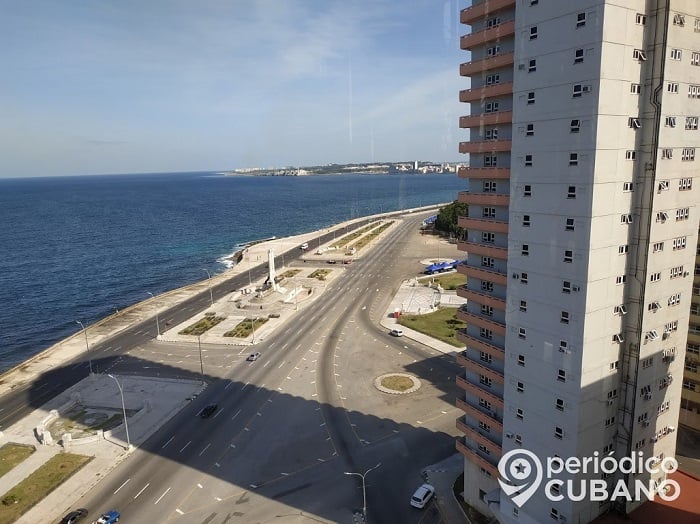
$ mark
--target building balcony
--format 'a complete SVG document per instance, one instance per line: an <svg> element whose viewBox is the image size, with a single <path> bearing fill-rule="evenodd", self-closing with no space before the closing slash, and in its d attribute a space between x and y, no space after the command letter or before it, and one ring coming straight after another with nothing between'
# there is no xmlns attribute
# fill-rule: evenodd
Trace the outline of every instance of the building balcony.
<svg viewBox="0 0 700 524"><path fill-rule="evenodd" d="M499 433L503 431L502 418L500 421L496 412L486 412L472 406L462 399L458 398L456 401L456 407L462 410L466 414L490 426Z"/></svg>
<svg viewBox="0 0 700 524"><path fill-rule="evenodd" d="M499 68L512 67L514 63L514 52L505 53L470 62L462 63L460 66L460 76L471 76Z"/></svg>
<svg viewBox="0 0 700 524"><path fill-rule="evenodd" d="M503 260L506 260L508 252L507 248L496 247L491 245L485 244L461 241L458 241L457 246L458 250L467 252L469 254L483 256L487 256Z"/></svg>
<svg viewBox="0 0 700 524"><path fill-rule="evenodd" d="M489 206L499 206L508 207L510 200L510 196L507 194L485 193L479 193L468 191L462 191L458 193L458 200L460 203Z"/></svg>
<svg viewBox="0 0 700 524"><path fill-rule="evenodd" d="M481 457L478 453L467 446L462 439L456 439L456 449L469 461L478 465L488 471L493 478L498 478L499 473L497 467L492 464L487 460Z"/></svg>
<svg viewBox="0 0 700 524"><path fill-rule="evenodd" d="M512 95L513 91L513 83L504 83L502 84L494 84L473 89L461 90L459 94L459 101L466 103L479 101L500 96ZM497 114L497 112L489 114Z"/></svg>
<svg viewBox="0 0 700 524"><path fill-rule="evenodd" d="M459 152L464 154L465 153L476 154L481 153L510 152L512 147L512 140L487 140L485 141L479 141L459 142Z"/></svg>
<svg viewBox="0 0 700 524"><path fill-rule="evenodd" d="M458 177L465 179L481 179L488 180L492 179L499 180L510 179L510 168L480 167L460 167L458 171Z"/></svg>
<svg viewBox="0 0 700 524"><path fill-rule="evenodd" d="M485 29L465 35L460 38L460 48L464 50L468 50L480 45L484 44L514 35L515 24L514 19L493 27Z"/></svg>
<svg viewBox="0 0 700 524"><path fill-rule="evenodd" d="M494 296L468 289L466 286L461 286L456 289L457 296L467 299L468 301L490 306L495 309L505 311L506 305L505 300Z"/></svg>
<svg viewBox="0 0 700 524"><path fill-rule="evenodd" d="M471 325L490 330L494 333L505 337L506 329L505 324L494 321L484 316L472 313L461 308L456 311L456 317L461 320L467 323L467 325Z"/></svg>
<svg viewBox="0 0 700 524"><path fill-rule="evenodd" d="M485 366L470 358L462 353L456 357L456 363L466 369L475 373L489 378L493 381L503 384L504 382L504 375L501 373Z"/></svg>
<svg viewBox="0 0 700 524"><path fill-rule="evenodd" d="M502 410L504 406L503 399L479 386L472 383L462 376L457 376L456 383L458 387L477 398L483 398L489 401L493 407L496 407Z"/></svg>
<svg viewBox="0 0 700 524"><path fill-rule="evenodd" d="M456 426L467 438L484 446L494 455L499 459L503 454L501 445L499 445L466 424L460 419L456 419Z"/></svg>
<svg viewBox="0 0 700 524"><path fill-rule="evenodd" d="M510 8L515 9L516 0L485 0L484 2L471 6L460 11L460 22L463 24L471 24L476 20L492 14L498 11Z"/></svg>
<svg viewBox="0 0 700 524"><path fill-rule="evenodd" d="M471 266L464 264L459 264L457 267L457 271L461 274L465 275L468 278L475 278L481 280L493 282L493 283L506 286L507 282L507 275L496 271L493 271Z"/></svg>
<svg viewBox="0 0 700 524"><path fill-rule="evenodd" d="M460 128L466 128L505 124L511 124L513 115L511 111L496 111L498 112L481 113L460 117L459 122Z"/></svg>
<svg viewBox="0 0 700 524"><path fill-rule="evenodd" d="M500 221L489 219L484 219L465 217L460 216L458 219L458 226L464 229L507 234L508 232L508 222Z"/></svg>
<svg viewBox="0 0 700 524"><path fill-rule="evenodd" d="M487 342L479 338L469 335L465 329L461 329L456 331L456 338L466 346L471 349L485 352L491 355L492 357L502 361L504 358L505 352L503 348ZM456 362L460 365L466 364L466 352L462 352L456 356Z"/></svg>

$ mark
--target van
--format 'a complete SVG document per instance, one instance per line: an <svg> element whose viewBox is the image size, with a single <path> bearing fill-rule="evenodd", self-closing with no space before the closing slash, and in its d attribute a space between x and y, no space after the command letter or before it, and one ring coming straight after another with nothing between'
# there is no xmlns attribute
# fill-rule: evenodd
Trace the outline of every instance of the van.
<svg viewBox="0 0 700 524"><path fill-rule="evenodd" d="M303 251L308 250L309 246L308 243L304 242L305 243L301 244L300 249Z"/></svg>
<svg viewBox="0 0 700 524"><path fill-rule="evenodd" d="M390 331L390 335L397 337L399 337L403 336L403 331L400 329L393 329Z"/></svg>

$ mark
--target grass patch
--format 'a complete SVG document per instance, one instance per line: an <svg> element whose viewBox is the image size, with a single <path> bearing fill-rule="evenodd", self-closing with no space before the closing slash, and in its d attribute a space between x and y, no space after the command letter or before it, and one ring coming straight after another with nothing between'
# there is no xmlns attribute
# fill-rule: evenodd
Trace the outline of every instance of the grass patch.
<svg viewBox="0 0 700 524"><path fill-rule="evenodd" d="M322 281L327 279L326 278L327 276L330 272L330 270L322 269L318 269L309 275L309 278L314 278Z"/></svg>
<svg viewBox="0 0 700 524"><path fill-rule="evenodd" d="M439 284L444 290L455 290L459 287L466 285L466 276L456 272L444 274L440 276L434 276L432 280L435 284ZM421 282L430 282L430 279L426 279Z"/></svg>
<svg viewBox="0 0 700 524"><path fill-rule="evenodd" d="M351 246L352 247L359 251L359 250L367 245L389 227L393 224L393 220L389 222L385 223L378 227L373 229L370 233L364 236Z"/></svg>
<svg viewBox="0 0 700 524"><path fill-rule="evenodd" d="M395 375L391 375L393 376L384 377L380 382L383 387L396 391L402 392L407 390L414 386L413 380L407 377L403 376Z"/></svg>
<svg viewBox="0 0 700 524"><path fill-rule="evenodd" d="M365 233L373 229L377 224L370 224L366 226L343 237L337 241L332 244L331 247L339 248L345 246Z"/></svg>
<svg viewBox="0 0 700 524"><path fill-rule="evenodd" d="M253 328L258 329L268 321L268 318L262 317L258 317L254 319L250 318L245 318L231 330L223 334L224 337L230 337L245 338L252 334Z"/></svg>
<svg viewBox="0 0 700 524"><path fill-rule="evenodd" d="M186 335L193 335L197 336L204 333L221 322L226 318L224 317L218 317L214 315L208 315L203 318L194 324L190 326L179 332L179 334Z"/></svg>
<svg viewBox="0 0 700 524"><path fill-rule="evenodd" d="M34 446L12 443L8 443L0 447L0 478L31 455L36 449Z"/></svg>
<svg viewBox="0 0 700 524"><path fill-rule="evenodd" d="M23 514L44 498L85 464L90 461L93 457L67 453L59 453L51 458L44 464L22 481L4 494L0 500L0 524L9 524L16 521Z"/></svg>
<svg viewBox="0 0 700 524"><path fill-rule="evenodd" d="M498 522L495 518L493 519L485 516L465 502L461 494L464 489L464 473L462 473L456 480L453 486L453 491L455 498L458 502L471 523L476 524L493 524Z"/></svg>
<svg viewBox="0 0 700 524"><path fill-rule="evenodd" d="M302 271L299 269L291 269L293 270L288 270L283 273L278 277L282 279L285 278L289 278L293 277Z"/></svg>
<svg viewBox="0 0 700 524"><path fill-rule="evenodd" d="M456 339L456 331L466 328L466 323L456 318L456 308L439 308L436 312L423 315L412 315L404 314L399 317L399 324L420 332L457 347L462 347L465 345Z"/></svg>

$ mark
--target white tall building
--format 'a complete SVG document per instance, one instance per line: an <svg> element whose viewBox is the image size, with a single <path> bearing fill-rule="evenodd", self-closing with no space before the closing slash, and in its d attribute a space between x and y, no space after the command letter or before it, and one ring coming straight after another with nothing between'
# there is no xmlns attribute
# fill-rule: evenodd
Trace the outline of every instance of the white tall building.
<svg viewBox="0 0 700 524"><path fill-rule="evenodd" d="M639 502L616 504L567 497L553 503L540 488L520 509L499 489L497 463L503 454L518 447L532 451L541 459L612 455L618 458L641 452L646 457L674 456L698 230L697 187L693 188L696 148L700 148L700 2L696 0L476 0L459 15L472 31L461 39L462 48L471 52L470 61L461 65L461 76L471 77L471 88L460 93L460 101L470 104L470 115L460 118L460 127L470 130L470 140L460 144L460 152L470 153L469 166L459 171L469 182L469 191L460 193L459 200L469 204L469 216L459 219L467 234L459 246L468 253L468 263L458 268L468 279L459 294L470 301L458 314L469 326L459 337L467 347L458 360L466 369L456 382L462 393L456 404L465 412L456 423L465 434L456 445L465 458L465 500L484 514L495 514L502 523L589 522L607 511L630 512ZM595 473L584 477L631 484L650 476ZM651 480L662 481L663 472Z"/></svg>

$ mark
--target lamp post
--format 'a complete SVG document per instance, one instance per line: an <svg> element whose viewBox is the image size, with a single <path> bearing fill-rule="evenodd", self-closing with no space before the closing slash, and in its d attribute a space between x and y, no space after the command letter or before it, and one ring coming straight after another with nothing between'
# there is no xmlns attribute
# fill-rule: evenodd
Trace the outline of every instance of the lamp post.
<svg viewBox="0 0 700 524"><path fill-rule="evenodd" d="M89 364L89 369L91 375L93 372L91 361L91 355L90 357L89 347L86 329L82 322L78 320L78 321L75 322L80 325L84 333L86 346L86 352L88 356Z"/></svg>
<svg viewBox="0 0 700 524"><path fill-rule="evenodd" d="M120 392L122 405L124 422L127 442L127 450L131 450L131 447L127 419L125 407L123 391L122 386L114 375L108 374L109 377L115 380Z"/></svg>
<svg viewBox="0 0 700 524"><path fill-rule="evenodd" d="M201 342L201 337L199 334L197 337L198 341L199 357L200 361L200 365L201 379L203 384L204 384L204 380L203 363L202 355Z"/></svg>
<svg viewBox="0 0 700 524"><path fill-rule="evenodd" d="M159 322L158 311L156 307L156 318L157 334L156 339L158 339L160 335ZM150 292L146 292L154 299L155 299L154 294Z"/></svg>
<svg viewBox="0 0 700 524"><path fill-rule="evenodd" d="M367 470L364 474L352 472L344 472L345 475L355 475L361 477L362 481L363 497L363 512L364 522L367 523L367 513L366 490L366 485L365 478L368 473L373 470L381 466L381 462L375 466Z"/></svg>
<svg viewBox="0 0 700 524"><path fill-rule="evenodd" d="M203 269L208 275L209 288L210 294L211 305L212 307L214 306L213 295L211 284L211 275L208 269Z"/></svg>
<svg viewBox="0 0 700 524"><path fill-rule="evenodd" d="M254 327L255 318L251 317L251 321L252 337L252 344L255 344L255 325Z"/></svg>

